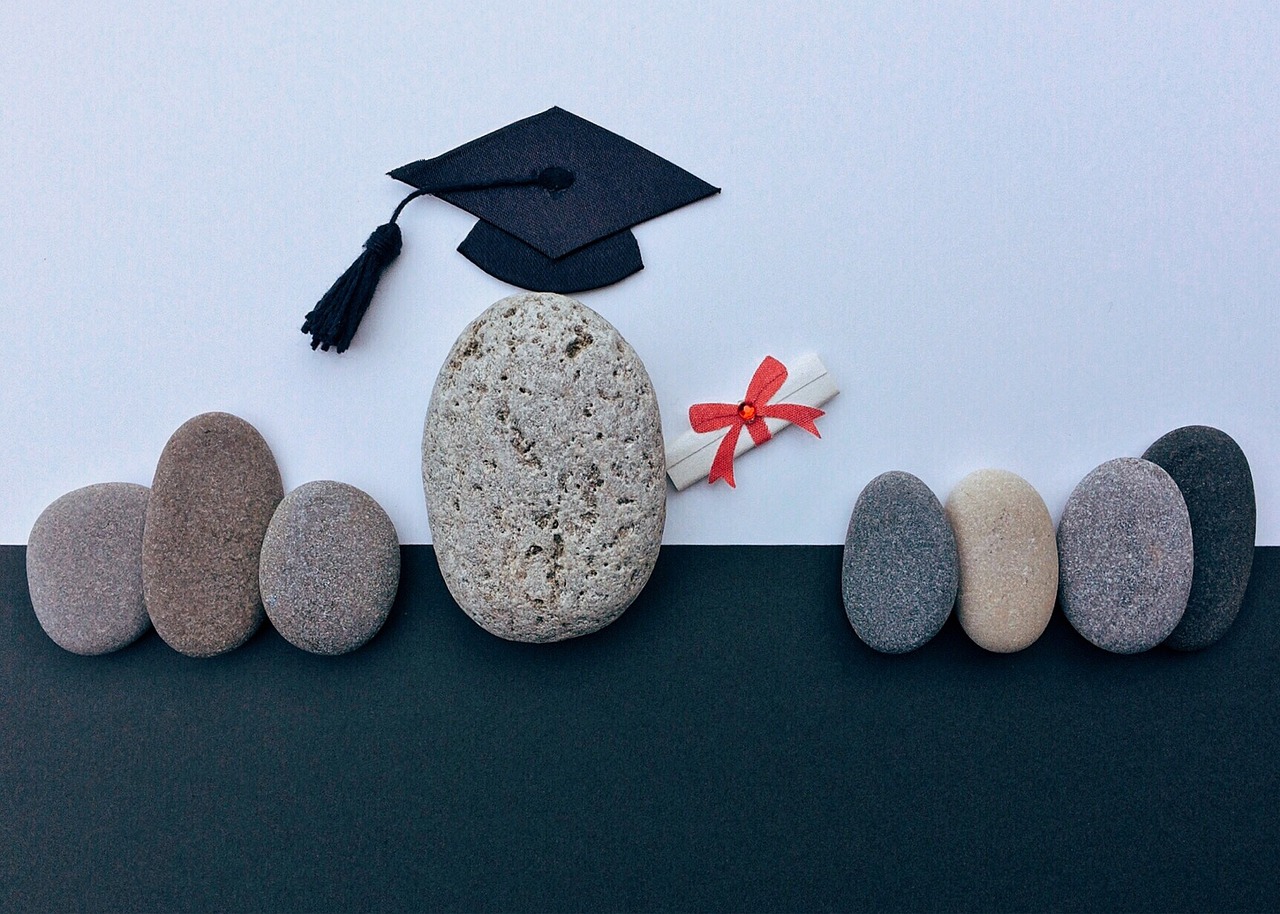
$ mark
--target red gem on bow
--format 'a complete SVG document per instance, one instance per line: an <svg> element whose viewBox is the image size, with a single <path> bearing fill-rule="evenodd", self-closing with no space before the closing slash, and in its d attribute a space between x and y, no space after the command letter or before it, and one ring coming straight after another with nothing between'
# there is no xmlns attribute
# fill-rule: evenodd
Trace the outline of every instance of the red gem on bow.
<svg viewBox="0 0 1280 914"><path fill-rule="evenodd" d="M772 404L768 402L779 390L788 376L786 366L768 355L761 363L752 378L743 401L736 403L709 403L695 404L689 408L689 422L695 431L702 433L728 427L729 431L721 442L712 464L708 480L710 484L723 477L731 487L735 487L733 472L734 453L740 432L745 427L757 447L773 437L763 419L776 418L798 425L817 437L821 437L814 421L825 414L823 410L803 405L786 403Z"/></svg>

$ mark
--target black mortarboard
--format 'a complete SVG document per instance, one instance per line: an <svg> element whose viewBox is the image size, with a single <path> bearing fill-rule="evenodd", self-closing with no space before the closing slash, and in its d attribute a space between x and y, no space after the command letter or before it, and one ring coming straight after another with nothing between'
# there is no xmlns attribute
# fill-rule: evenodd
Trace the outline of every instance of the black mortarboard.
<svg viewBox="0 0 1280 914"><path fill-rule="evenodd" d="M395 222L404 205L417 196L430 194L471 213L481 219L457 249L481 269L506 282L532 291L579 292L612 284L643 268L632 226L716 193L720 190L632 142L560 108L551 108L431 159L414 162L390 172L391 176L416 188L365 244L365 251L308 316L302 330L313 335L312 347L346 349L370 300L381 272L400 252L400 231Z"/></svg>

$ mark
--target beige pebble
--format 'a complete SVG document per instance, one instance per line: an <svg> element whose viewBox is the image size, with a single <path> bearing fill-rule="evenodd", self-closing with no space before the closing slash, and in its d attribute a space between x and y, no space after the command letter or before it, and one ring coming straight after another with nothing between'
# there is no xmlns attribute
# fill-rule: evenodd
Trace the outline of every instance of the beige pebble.
<svg viewBox="0 0 1280 914"><path fill-rule="evenodd" d="M992 652L1009 653L1027 648L1042 634L1052 615L1058 589L1058 556L1053 523L1044 502L1033 487L1014 473L996 469L983 469L970 474L955 487L944 506L956 539L960 570L956 612L963 629L976 644Z"/></svg>

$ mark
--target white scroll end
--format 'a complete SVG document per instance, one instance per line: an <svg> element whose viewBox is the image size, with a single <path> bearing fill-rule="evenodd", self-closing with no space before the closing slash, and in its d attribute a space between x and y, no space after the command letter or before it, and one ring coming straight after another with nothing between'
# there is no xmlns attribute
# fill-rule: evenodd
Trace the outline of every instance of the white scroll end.
<svg viewBox="0 0 1280 914"><path fill-rule="evenodd" d="M677 490L684 490L695 483L708 478L716 452L728 429L700 434L691 430L666 443L667 473ZM822 406L840 392L837 385L817 355L810 354L787 365L788 377L770 403L794 403L817 408ZM756 447L749 434L740 434L735 449L735 457ZM776 418L765 418L771 435L792 424Z"/></svg>

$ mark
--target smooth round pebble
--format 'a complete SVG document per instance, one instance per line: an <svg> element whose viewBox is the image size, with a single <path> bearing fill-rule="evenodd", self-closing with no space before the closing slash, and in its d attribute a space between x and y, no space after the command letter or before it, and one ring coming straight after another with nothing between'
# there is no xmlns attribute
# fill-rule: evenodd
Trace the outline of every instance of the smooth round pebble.
<svg viewBox="0 0 1280 914"><path fill-rule="evenodd" d="M1256 537L1256 506L1253 480L1247 458L1237 443L1223 431L1205 426L1188 426L1172 431L1160 438L1142 455L1168 472L1183 494L1189 514L1194 548L1194 571L1186 613L1164 644L1180 650L1199 650L1218 641L1231 626L1241 607L1251 573Z"/></svg>
<svg viewBox="0 0 1280 914"><path fill-rule="evenodd" d="M1185 502L1174 480L1156 464L1137 458L1118 458L1095 468L1078 484L1066 503L1059 526L1060 598L1065 615L1078 632L1097 647L1126 655L1146 650L1164 641L1179 623L1187 604L1193 569L1192 531Z"/></svg>
<svg viewBox="0 0 1280 914"><path fill-rule="evenodd" d="M146 486L117 482L87 486L61 496L42 512L31 531L26 552L27 577L32 605L41 627L58 646L79 655L97 655L117 650L137 640L150 626L143 598L141 558L144 524L149 492Z"/></svg>
<svg viewBox="0 0 1280 914"><path fill-rule="evenodd" d="M435 552L449 592L467 614L490 633L515 641L548 642L589 634L613 622L635 599L649 578L660 549L666 506L665 457L657 398L643 363L614 327L581 303L557 294L524 293L501 300L473 321L454 344L436 381L424 427L422 447L423 481Z"/></svg>
<svg viewBox="0 0 1280 914"><path fill-rule="evenodd" d="M961 626L977 645L994 652L1007 653L1022 650L1038 640L1051 618L1058 592L1058 556L1053 522L1042 498L1030 484L1014 473L997 469L983 469L966 476L949 495L945 510L957 542L959 577L956 611Z"/></svg>
<svg viewBox="0 0 1280 914"><path fill-rule="evenodd" d="M236 648L255 632L263 617L259 589L259 553L268 524L284 492L275 460L262 436L249 423L225 412L200 414L182 425L171 437L159 457L147 510L142 553L144 596L152 623L164 641L181 653L195 657L211 657Z"/></svg>
<svg viewBox="0 0 1280 914"><path fill-rule="evenodd" d="M922 481L909 473L894 471L877 476L862 491L851 514L843 555L842 591L847 616L858 637L874 650L893 654L904 653L922 646L942 628L955 602L958 579L956 542L938 499Z"/></svg>
<svg viewBox="0 0 1280 914"><path fill-rule="evenodd" d="M291 644L316 654L335 655L355 650L374 636L386 620L396 596L400 571L400 547L393 523L378 503L362 490L338 481L312 481L291 491L278 506L268 528L261 552L260 583L265 612L274 628Z"/></svg>

